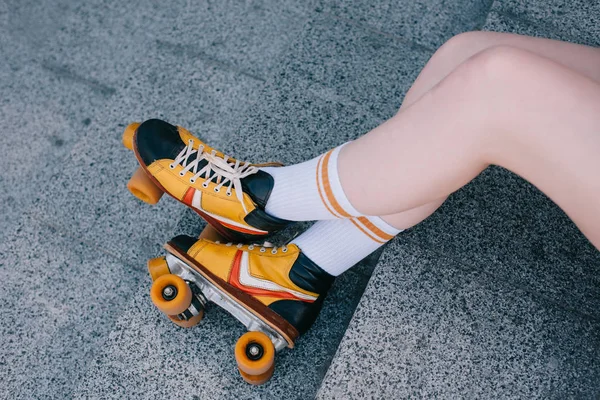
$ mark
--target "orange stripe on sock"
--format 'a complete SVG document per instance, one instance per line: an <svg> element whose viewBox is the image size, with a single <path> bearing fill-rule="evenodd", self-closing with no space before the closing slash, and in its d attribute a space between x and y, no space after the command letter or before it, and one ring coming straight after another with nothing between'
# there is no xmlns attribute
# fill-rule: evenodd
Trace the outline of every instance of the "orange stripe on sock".
<svg viewBox="0 0 600 400"><path fill-rule="evenodd" d="M343 217L349 218L353 217L345 211L337 201L334 195L329 181L328 170L328 162L333 150L331 150L324 156L323 165L323 171L322 175L323 187L327 196L327 197L335 211Z"/></svg>
<svg viewBox="0 0 600 400"><path fill-rule="evenodd" d="M318 192L323 204L324 204L328 211L334 216L338 218L340 218L340 216L333 212L329 206L328 205L322 193L321 194L321 189L319 183L319 172L323 158L323 156L322 155L318 162L316 172L316 177Z"/></svg>
<svg viewBox="0 0 600 400"><path fill-rule="evenodd" d="M394 236L386 233L373 224L368 218L364 217L359 217L358 220L364 225L373 233L379 237L381 239L387 241L391 240Z"/></svg>
<svg viewBox="0 0 600 400"><path fill-rule="evenodd" d="M381 244L385 244L387 242L382 240L375 237L367 231L359 224L355 218L350 218L350 221L362 232L372 240L376 242Z"/></svg>

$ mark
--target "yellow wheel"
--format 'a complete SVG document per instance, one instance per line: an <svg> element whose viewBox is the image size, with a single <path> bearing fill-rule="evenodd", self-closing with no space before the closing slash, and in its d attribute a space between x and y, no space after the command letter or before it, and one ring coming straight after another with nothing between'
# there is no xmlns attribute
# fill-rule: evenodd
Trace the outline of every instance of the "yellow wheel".
<svg viewBox="0 0 600 400"><path fill-rule="evenodd" d="M201 309L199 314L187 320L181 320L176 317L171 316L167 316L172 322L181 327L186 328L190 328L195 326L200 323L200 321L203 319L204 313L203 309L202 311Z"/></svg>
<svg viewBox="0 0 600 400"><path fill-rule="evenodd" d="M135 122L130 124L129 124L124 131L122 140L123 144L127 149L132 150L133 150L133 143L134 135L137 129L140 125L140 123Z"/></svg>
<svg viewBox="0 0 600 400"><path fill-rule="evenodd" d="M192 300L192 293L191 289L185 281L179 276L172 274L166 274L157 278L152 285L150 293L151 299L155 306L164 313L170 316L182 313L189 308Z"/></svg>
<svg viewBox="0 0 600 400"><path fill-rule="evenodd" d="M148 270L151 277L154 282L158 277L171 273L166 261L165 257L159 257L148 260L147 265Z"/></svg>
<svg viewBox="0 0 600 400"><path fill-rule="evenodd" d="M127 187L132 194L137 198L149 204L154 205L158 202L164 193L152 180L147 174L142 167L139 167L129 181Z"/></svg>
<svg viewBox="0 0 600 400"><path fill-rule="evenodd" d="M271 341L268 336L261 332L247 332L238 339L235 348L235 356L238 367L243 378L250 383L258 384L266 382L269 379L273 372L274 365L275 349Z"/></svg>
<svg viewBox="0 0 600 400"><path fill-rule="evenodd" d="M272 377L274 370L274 365L272 365L270 369L266 372L264 374L256 375L251 375L247 374L240 370L240 373L243 379L247 382L254 385L260 385L265 383Z"/></svg>

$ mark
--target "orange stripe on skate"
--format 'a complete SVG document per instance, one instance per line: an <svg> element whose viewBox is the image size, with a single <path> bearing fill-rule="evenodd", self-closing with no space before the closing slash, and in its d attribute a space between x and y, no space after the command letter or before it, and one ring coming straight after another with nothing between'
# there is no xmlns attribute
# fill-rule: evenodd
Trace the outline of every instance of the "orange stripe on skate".
<svg viewBox="0 0 600 400"><path fill-rule="evenodd" d="M328 165L331 155L334 150L330 150L324 157L323 164L323 168L322 177L324 190L326 194L328 199L335 210L337 212L343 217L349 218L353 216L347 213L337 201L331 187L329 180L328 169Z"/></svg>
<svg viewBox="0 0 600 400"><path fill-rule="evenodd" d="M275 291L271 291L257 288L248 287L244 285L243 286L239 280L241 262L243 251L238 250L235 255L229 281L230 284L246 293L253 295L257 295L276 298L281 299L289 299L298 300L311 303L315 301L301 299L288 292Z"/></svg>
<svg viewBox="0 0 600 400"><path fill-rule="evenodd" d="M268 233L269 232L263 231L253 230L235 226L221 221L217 220L220 224L232 230L233 230L244 233L251 234L260 235L264 235Z"/></svg>
<svg viewBox="0 0 600 400"><path fill-rule="evenodd" d="M184 196L182 200L182 202L188 206L192 207L193 198L195 193L195 189L193 187L189 187Z"/></svg>

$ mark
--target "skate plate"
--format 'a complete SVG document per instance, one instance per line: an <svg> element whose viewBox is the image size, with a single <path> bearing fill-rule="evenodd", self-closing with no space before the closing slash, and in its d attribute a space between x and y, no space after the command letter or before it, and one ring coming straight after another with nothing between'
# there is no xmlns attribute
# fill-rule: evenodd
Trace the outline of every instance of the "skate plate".
<svg viewBox="0 0 600 400"><path fill-rule="evenodd" d="M213 283L195 268L173 254L168 253L166 257L167 264L171 273L179 276L199 289L199 293L195 294L200 297L200 301L203 305L209 302L216 304L234 317L244 325L248 331L262 332L269 337L277 352L286 347L293 347L293 342L288 340L280 333L266 322L229 294L225 292ZM197 314L196 310L190 310L194 316ZM192 303L191 307L195 307Z"/></svg>

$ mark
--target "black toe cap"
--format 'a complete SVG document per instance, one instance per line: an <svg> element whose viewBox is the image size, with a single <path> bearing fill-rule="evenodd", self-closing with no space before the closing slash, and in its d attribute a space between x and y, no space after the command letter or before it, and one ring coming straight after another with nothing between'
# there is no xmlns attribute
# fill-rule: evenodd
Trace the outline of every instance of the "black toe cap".
<svg viewBox="0 0 600 400"><path fill-rule="evenodd" d="M135 139L136 150L147 167L156 160L165 159L174 159L185 146L180 137L177 127L159 119L151 119L144 122L138 127Z"/></svg>
<svg viewBox="0 0 600 400"><path fill-rule="evenodd" d="M187 253L187 252L198 240L198 239L190 236L184 235L179 235L170 240L170 243L179 249Z"/></svg>

